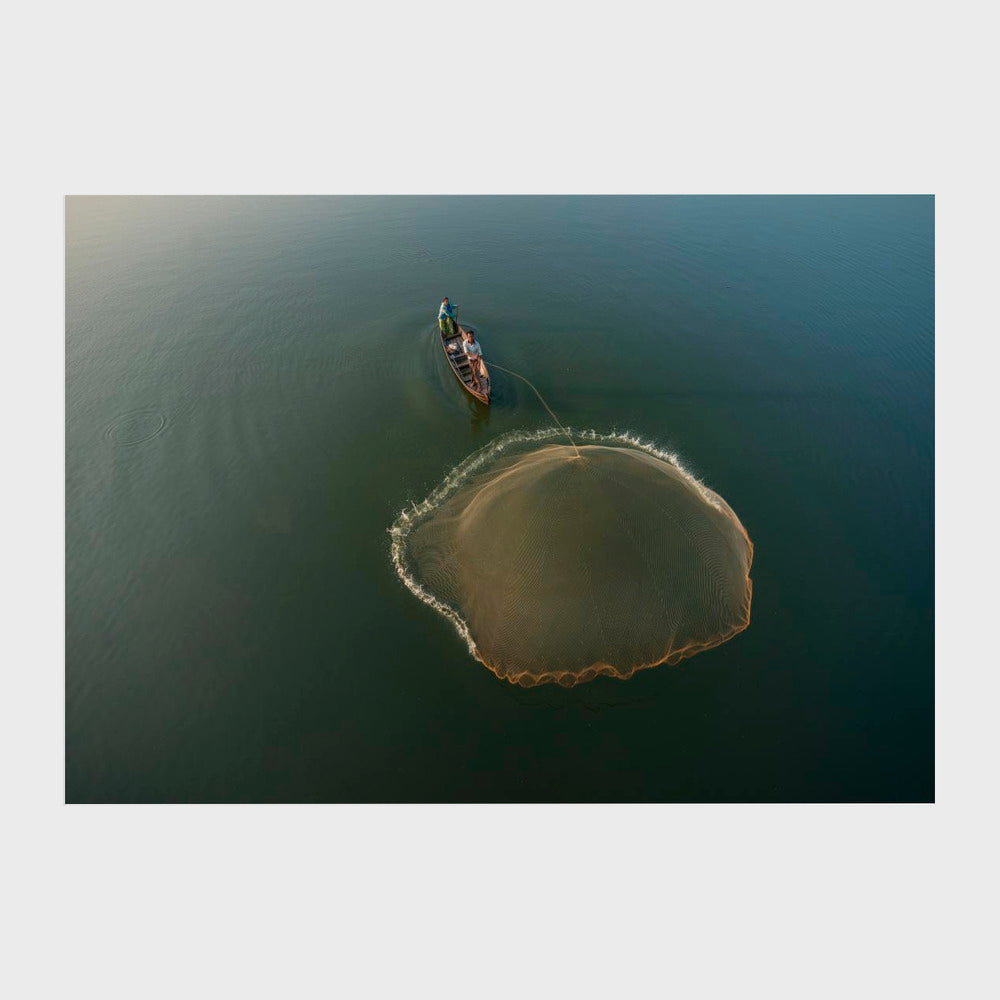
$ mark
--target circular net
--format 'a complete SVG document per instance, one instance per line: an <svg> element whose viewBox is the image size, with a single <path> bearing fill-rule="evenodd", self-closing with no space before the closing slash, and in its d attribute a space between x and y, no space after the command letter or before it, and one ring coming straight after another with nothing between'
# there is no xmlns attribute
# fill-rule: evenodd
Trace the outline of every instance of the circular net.
<svg viewBox="0 0 1000 1000"><path fill-rule="evenodd" d="M469 644L470 651L499 677L527 686L550 681L569 686L605 674L627 679L640 669L680 660L725 641L749 625L752 546L742 524L725 501L685 472L675 459L637 442L592 436L597 443L579 446L526 441L504 444L460 467L421 507L401 516L393 528L396 569L415 593L451 619Z"/></svg>

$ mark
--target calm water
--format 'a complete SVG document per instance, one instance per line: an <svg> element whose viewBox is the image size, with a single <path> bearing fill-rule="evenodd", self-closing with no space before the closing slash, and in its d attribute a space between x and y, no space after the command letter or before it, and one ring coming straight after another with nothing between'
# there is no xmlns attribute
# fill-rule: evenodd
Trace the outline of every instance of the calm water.
<svg viewBox="0 0 1000 1000"><path fill-rule="evenodd" d="M933 425L934 206L931 198L697 198L74 198L67 201L66 478L66 794L69 801L505 801L930 800L933 796ZM525 385L497 372L493 407L476 405L448 373L435 338L437 304L448 293L479 331L487 357L528 375L568 425L634 432L675 452L734 508L755 542L753 623L740 637L687 663L570 689L509 687L472 660L451 626L407 592L390 567L387 529L402 506L421 499L469 452L506 432L546 425L546 413Z"/></svg>

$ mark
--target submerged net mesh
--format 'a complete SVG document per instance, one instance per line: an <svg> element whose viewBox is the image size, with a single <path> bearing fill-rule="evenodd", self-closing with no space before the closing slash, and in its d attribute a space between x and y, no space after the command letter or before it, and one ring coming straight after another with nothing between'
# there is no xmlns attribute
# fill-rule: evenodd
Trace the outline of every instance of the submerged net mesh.
<svg viewBox="0 0 1000 1000"><path fill-rule="evenodd" d="M453 620L475 656L500 677L527 686L547 682L571 685L605 674L627 679L637 670L666 662L671 664L722 642L748 626L750 613L752 544L735 514L722 499L691 477L672 457L635 443L605 437L602 443L575 446L524 442L518 447L501 446L451 477L421 508L402 516L393 529L396 567L413 592Z"/></svg>

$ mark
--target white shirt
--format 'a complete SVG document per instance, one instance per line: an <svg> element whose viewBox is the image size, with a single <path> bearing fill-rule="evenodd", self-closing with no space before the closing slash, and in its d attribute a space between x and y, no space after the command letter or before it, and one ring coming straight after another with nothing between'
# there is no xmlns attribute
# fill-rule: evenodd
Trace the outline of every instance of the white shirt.
<svg viewBox="0 0 1000 1000"><path fill-rule="evenodd" d="M478 341L475 342L463 341L463 350L466 355L482 357L482 350Z"/></svg>

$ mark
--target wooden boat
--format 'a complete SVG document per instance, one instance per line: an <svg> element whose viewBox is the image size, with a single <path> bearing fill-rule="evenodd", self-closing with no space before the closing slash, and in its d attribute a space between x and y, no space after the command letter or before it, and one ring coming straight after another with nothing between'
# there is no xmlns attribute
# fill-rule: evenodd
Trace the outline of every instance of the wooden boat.
<svg viewBox="0 0 1000 1000"><path fill-rule="evenodd" d="M477 390L474 386L469 360L462 350L463 334L468 328L456 324L457 333L449 334L440 329L440 335L444 352L450 367L468 393L485 405L490 405L490 377L484 360L482 367L485 376L481 374L479 379L481 390Z"/></svg>

